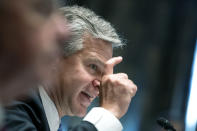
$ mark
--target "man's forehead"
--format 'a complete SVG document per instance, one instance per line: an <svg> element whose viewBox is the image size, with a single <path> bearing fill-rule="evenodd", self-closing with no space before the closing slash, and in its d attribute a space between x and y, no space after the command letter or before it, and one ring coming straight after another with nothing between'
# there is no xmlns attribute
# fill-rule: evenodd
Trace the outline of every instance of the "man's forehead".
<svg viewBox="0 0 197 131"><path fill-rule="evenodd" d="M89 52L94 52L103 57L105 57L105 59L110 59L112 56L113 52L112 48L112 44L108 42L101 39L95 38L91 36L86 36L84 39L83 46L85 51L86 49L88 53Z"/></svg>

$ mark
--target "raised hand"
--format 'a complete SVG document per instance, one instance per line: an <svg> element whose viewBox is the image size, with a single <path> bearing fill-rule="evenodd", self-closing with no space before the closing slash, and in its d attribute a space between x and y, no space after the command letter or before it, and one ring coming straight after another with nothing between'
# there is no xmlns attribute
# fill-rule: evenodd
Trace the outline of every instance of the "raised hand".
<svg viewBox="0 0 197 131"><path fill-rule="evenodd" d="M113 74L113 70L114 66L118 64L122 61L122 57L113 57L106 62L105 67L105 71L102 78L100 92L100 106L106 109L112 113L118 118L120 118L127 112L130 102L132 98L136 93L137 89L137 87L129 78L128 80L128 75L124 73L121 73Z"/></svg>

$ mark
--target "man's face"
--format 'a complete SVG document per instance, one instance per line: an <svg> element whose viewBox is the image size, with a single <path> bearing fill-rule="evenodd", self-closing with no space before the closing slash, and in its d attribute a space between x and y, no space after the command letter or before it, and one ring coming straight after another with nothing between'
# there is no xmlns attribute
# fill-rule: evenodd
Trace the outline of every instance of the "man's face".
<svg viewBox="0 0 197 131"><path fill-rule="evenodd" d="M44 10L44 13L37 8L45 8L43 4L38 4L43 0L21 0L19 1L3 0L0 8L1 12L0 17L1 21L0 22L0 41L1 45L0 50L0 86L0 101L9 100L8 96L13 97L18 96L34 84L36 84L36 81L47 76L46 72L50 71L49 70L49 65L54 61L53 58L58 58L56 57L58 50L57 45L60 39L66 36L65 22L63 20L58 14L52 11L48 14Z"/></svg>
<svg viewBox="0 0 197 131"><path fill-rule="evenodd" d="M76 53L66 58L63 63L62 79L61 84L62 82L61 91L63 100L62 98L61 104L67 111L67 115L70 115L83 116L86 114L87 108L99 93L99 89L101 79L105 69L105 62L111 58L112 58L112 45L104 41L99 39L95 39L90 36L86 36L83 44L84 48Z"/></svg>

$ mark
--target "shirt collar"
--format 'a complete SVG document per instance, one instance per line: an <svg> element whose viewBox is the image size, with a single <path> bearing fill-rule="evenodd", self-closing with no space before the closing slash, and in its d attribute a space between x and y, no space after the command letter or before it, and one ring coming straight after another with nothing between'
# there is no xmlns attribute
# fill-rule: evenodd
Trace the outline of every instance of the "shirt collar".
<svg viewBox="0 0 197 131"><path fill-rule="evenodd" d="M43 105L44 109L47 119L48 123L49 123L49 127L51 131L57 131L59 127L60 123L60 118L56 107L54 103L50 98L46 92L43 87L39 87L39 91Z"/></svg>

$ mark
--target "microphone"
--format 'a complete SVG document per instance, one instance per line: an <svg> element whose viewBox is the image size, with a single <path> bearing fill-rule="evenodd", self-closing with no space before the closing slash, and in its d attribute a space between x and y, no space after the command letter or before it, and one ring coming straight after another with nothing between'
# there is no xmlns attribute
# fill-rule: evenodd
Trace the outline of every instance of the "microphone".
<svg viewBox="0 0 197 131"><path fill-rule="evenodd" d="M158 125L159 125L165 129L169 131L176 131L176 130L170 122L166 119L162 117L161 117L158 119L157 120Z"/></svg>

